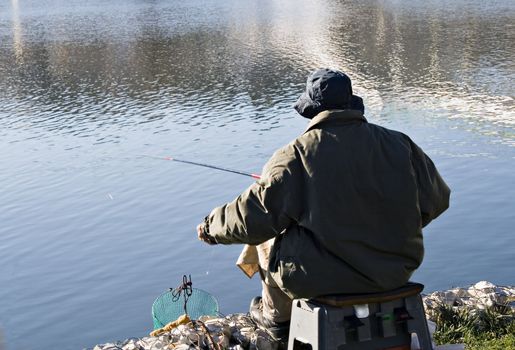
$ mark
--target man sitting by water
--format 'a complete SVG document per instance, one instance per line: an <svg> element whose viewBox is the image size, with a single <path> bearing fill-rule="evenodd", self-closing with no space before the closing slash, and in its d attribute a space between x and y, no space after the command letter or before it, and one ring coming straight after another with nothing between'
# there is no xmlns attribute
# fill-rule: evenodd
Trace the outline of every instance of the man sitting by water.
<svg viewBox="0 0 515 350"><path fill-rule="evenodd" d="M251 315L258 325L267 329L278 339L286 339L293 298L307 298L330 294L379 292L394 289L404 285L422 261L424 251L422 228L448 208L450 191L427 155L407 135L366 122L362 98L352 94L351 80L343 72L320 68L308 77L306 90L300 97L294 107L301 115L311 120L305 132L275 153L265 166L261 178L232 202L214 209L197 228L199 239L210 244L229 244L240 243L256 246L260 257L260 272L263 282L262 298L255 298L251 303Z"/></svg>

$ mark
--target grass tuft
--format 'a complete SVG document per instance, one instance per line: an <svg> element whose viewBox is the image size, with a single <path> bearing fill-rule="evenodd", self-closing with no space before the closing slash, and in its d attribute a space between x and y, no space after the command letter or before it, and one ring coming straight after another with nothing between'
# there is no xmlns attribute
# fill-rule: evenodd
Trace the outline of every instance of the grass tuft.
<svg viewBox="0 0 515 350"><path fill-rule="evenodd" d="M437 330L434 335L434 339L437 344L465 343L468 350L491 349L515 349L515 312L508 307L502 306L497 306L481 310L468 310L455 308L445 305L440 305L434 311L434 320L437 325Z"/></svg>

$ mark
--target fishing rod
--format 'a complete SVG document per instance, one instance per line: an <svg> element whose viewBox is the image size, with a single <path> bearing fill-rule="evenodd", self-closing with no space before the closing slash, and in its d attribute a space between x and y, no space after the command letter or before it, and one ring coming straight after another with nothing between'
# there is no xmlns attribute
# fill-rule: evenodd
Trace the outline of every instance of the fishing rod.
<svg viewBox="0 0 515 350"><path fill-rule="evenodd" d="M146 155L142 155L142 156L151 158L156 159L172 161L184 163L203 167L210 168L223 171L237 174L254 178L255 179L260 179L261 176L257 174L249 173L237 170L221 167L209 164L197 162L170 157L162 157Z"/></svg>

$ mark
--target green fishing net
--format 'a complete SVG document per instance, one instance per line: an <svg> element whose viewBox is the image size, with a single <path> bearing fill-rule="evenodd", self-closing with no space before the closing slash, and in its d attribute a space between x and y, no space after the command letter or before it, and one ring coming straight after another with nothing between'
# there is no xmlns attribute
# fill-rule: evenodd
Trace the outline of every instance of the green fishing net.
<svg viewBox="0 0 515 350"><path fill-rule="evenodd" d="M152 306L152 316L154 329L160 328L172 321L176 320L180 315L184 314L184 301L182 296L179 298L174 298L171 291L167 291L159 296L154 302ZM188 299L187 306L187 313L191 319L197 319L201 316L205 315L216 316L219 312L219 307L216 298L207 292L196 288L192 288L192 292Z"/></svg>

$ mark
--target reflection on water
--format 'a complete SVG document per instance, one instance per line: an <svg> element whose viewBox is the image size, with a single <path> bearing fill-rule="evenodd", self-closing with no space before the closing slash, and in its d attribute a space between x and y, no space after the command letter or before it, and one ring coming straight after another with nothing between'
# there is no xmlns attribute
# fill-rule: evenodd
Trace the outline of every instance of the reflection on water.
<svg viewBox="0 0 515 350"><path fill-rule="evenodd" d="M243 311L260 285L246 281L232 266L239 247L212 249L198 245L191 235L196 224L212 207L230 199L250 183L245 179L141 158L137 154L167 154L257 172L272 152L304 130L305 122L290 107L303 88L307 72L325 65L345 70L353 78L356 92L364 97L368 119L410 134L435 160L453 190L452 209L426 230L427 259L416 277L431 289L484 279L511 284L513 208L512 174L514 170L515 122L515 4L511 1L338 1L211 1L117 0L113 1L13 0L0 3L0 178L1 264L0 288L0 327L6 330L7 344L14 348L30 347L22 331L28 329L32 340L45 347L75 348L109 340L143 334L151 323L147 313L153 298L187 272L203 287L217 295L225 312ZM185 272L172 266L187 266Z"/></svg>
<svg viewBox="0 0 515 350"><path fill-rule="evenodd" d="M77 132L69 123L77 122L83 131L95 128L99 121L120 124L117 114L124 113L124 123L135 123L163 118L166 114L154 115L155 103L166 109L180 108L214 104L224 113L235 109L231 102L244 94L258 111L291 100L298 91L307 71L319 66L335 66L351 73L356 82L356 87L369 101L370 112L378 114L385 103L419 104L423 100L426 108L446 110L453 117L471 119L489 126L494 125L501 141L512 143L512 135L503 128L514 124L513 109L514 74L513 6L502 4L498 7L464 3L449 6L441 3L404 5L372 2L337 2L312 4L303 9L290 2L283 3L267 2L261 6L225 2L210 10L201 0L181 9L163 2L98 5L69 3L54 14L45 14L44 9L63 5L57 1L28 4L12 0L10 24L1 32L2 90L8 93L8 102L16 100L2 119L2 125L24 124L28 116L40 127L64 127L60 121L66 115L66 132Z"/></svg>
<svg viewBox="0 0 515 350"><path fill-rule="evenodd" d="M19 15L19 9L18 0L12 0L12 12L13 14L12 18L13 26L12 24L13 34L13 49L14 55L18 64L22 63L21 61L23 57L22 34L22 30Z"/></svg>

